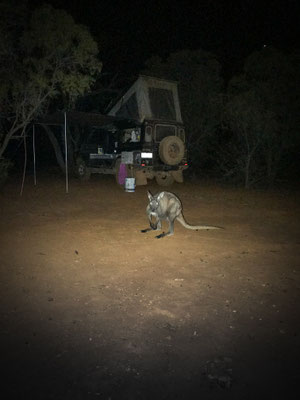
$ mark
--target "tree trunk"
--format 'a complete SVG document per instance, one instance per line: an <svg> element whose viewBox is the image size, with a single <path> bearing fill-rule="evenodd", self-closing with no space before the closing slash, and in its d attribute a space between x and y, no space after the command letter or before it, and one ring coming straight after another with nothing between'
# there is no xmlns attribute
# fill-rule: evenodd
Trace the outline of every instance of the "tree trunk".
<svg viewBox="0 0 300 400"><path fill-rule="evenodd" d="M249 182L250 180L250 169L251 155L248 154L246 157L245 170L245 189L248 189L250 184Z"/></svg>
<svg viewBox="0 0 300 400"><path fill-rule="evenodd" d="M70 170L74 169L75 162L74 157L74 143L72 139L72 135L70 129L70 127L67 128L68 144L67 148L68 150L68 166Z"/></svg>
<svg viewBox="0 0 300 400"><path fill-rule="evenodd" d="M267 177L268 185L270 188L273 184L274 172L273 159L272 155L272 151L273 150L269 149L267 151L267 161L266 159L267 165Z"/></svg>
<svg viewBox="0 0 300 400"><path fill-rule="evenodd" d="M42 124L42 126L45 130L48 135L49 139L53 146L55 153L57 161L63 173L65 173L65 163L61 148L58 141L56 137L49 126Z"/></svg>

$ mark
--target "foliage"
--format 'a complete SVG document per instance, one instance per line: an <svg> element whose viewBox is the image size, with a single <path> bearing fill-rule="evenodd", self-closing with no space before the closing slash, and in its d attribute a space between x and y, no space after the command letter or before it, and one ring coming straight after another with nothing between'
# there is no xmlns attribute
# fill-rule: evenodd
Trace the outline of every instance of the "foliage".
<svg viewBox="0 0 300 400"><path fill-rule="evenodd" d="M9 128L2 132L0 139L0 157L4 152L10 139L17 133L23 135L27 126L32 120L46 111L54 100L60 99L65 107L73 103L78 96L86 92L94 82L101 69L101 64L97 58L98 50L97 45L86 28L75 23L72 17L62 10L56 10L49 5L45 5L35 10L31 16L25 8L9 5L2 1L0 7L3 23L0 28L0 114L10 120Z"/></svg>
<svg viewBox="0 0 300 400"><path fill-rule="evenodd" d="M266 181L269 185L273 184L279 172L283 167L282 163L283 157L300 144L299 135L299 118L300 98L299 59L296 54L286 55L273 48L267 48L252 54L245 60L244 72L241 76L235 77L229 82L227 93L227 100L225 110L225 121L232 134L229 145L232 145L232 152L227 154L227 159L225 164L221 149L219 153L222 169L226 165L226 174L237 177L242 175L246 188L259 181Z"/></svg>
<svg viewBox="0 0 300 400"><path fill-rule="evenodd" d="M178 81L179 85L179 95L183 119L185 124L187 136L187 144L192 162L196 167L204 163L210 158L210 153L207 148L208 139L215 134L221 123L223 96L222 97L223 81L221 77L221 66L213 54L200 50L184 50L171 54L165 61L158 57L153 57L146 62L147 69L145 73L159 77Z"/></svg>

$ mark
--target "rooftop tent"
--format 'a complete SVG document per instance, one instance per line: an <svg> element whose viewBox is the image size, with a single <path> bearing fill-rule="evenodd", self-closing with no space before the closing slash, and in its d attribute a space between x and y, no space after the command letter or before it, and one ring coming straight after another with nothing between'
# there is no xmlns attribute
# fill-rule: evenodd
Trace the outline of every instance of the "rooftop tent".
<svg viewBox="0 0 300 400"><path fill-rule="evenodd" d="M180 109L178 93L177 82L165 80L148 76L141 75L116 104L112 107L108 115L113 116L127 118L132 118L141 121L145 119L166 120L174 121L182 123L182 119Z"/></svg>

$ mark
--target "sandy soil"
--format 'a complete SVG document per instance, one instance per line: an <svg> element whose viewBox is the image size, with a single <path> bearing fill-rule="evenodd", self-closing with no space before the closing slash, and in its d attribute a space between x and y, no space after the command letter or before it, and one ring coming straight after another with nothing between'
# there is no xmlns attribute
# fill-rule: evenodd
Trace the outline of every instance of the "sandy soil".
<svg viewBox="0 0 300 400"><path fill-rule="evenodd" d="M58 177L40 178L36 188L28 178L23 196L19 197L20 181L9 183L0 195L1 211L0 231L1 305L1 363L4 370L2 390L9 390L5 398L54 399L226 399L283 398L286 391L292 389L294 399L299 391L299 287L300 210L299 193L242 191L200 182L176 184L170 189L180 197L183 203L185 216L188 222L224 226L222 231L189 231L176 223L174 236L155 240L155 231L143 235L139 230L147 227L145 208L147 204L146 190L159 191L159 186L138 187L135 193L127 193L116 186L113 177L94 176L88 183L70 181L70 194L64 194L64 180Z"/></svg>

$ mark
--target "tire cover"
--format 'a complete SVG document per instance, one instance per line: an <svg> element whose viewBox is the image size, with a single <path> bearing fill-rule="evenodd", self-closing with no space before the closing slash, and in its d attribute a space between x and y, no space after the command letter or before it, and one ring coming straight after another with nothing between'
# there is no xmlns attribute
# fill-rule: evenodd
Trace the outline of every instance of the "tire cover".
<svg viewBox="0 0 300 400"><path fill-rule="evenodd" d="M175 165L181 162L184 156L185 149L183 141L178 137L176 136L167 136L160 142L159 149L159 154L160 158L165 164L170 165Z"/></svg>

